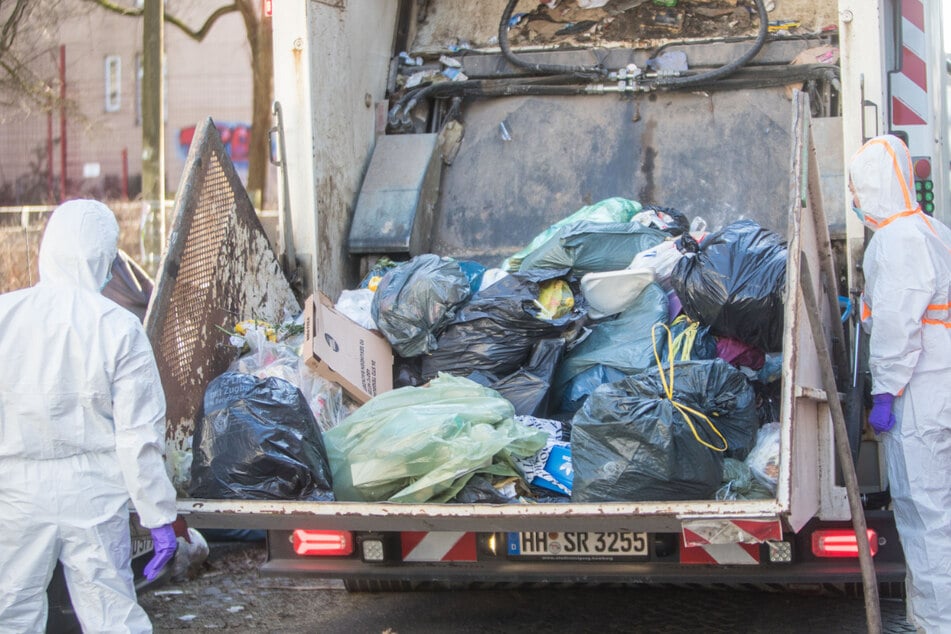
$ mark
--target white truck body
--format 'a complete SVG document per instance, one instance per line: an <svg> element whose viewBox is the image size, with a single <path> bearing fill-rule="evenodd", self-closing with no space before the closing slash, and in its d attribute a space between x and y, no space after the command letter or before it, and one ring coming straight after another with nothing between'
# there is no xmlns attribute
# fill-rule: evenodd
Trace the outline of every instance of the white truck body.
<svg viewBox="0 0 951 634"><path fill-rule="evenodd" d="M655 91L548 98L527 96L462 99L465 138L453 164L444 166L428 247L438 254L499 262L538 232L584 204L614 195L681 208L688 216L703 215L715 228L744 215L784 234L789 244L784 321L779 482L775 500L529 504L425 504L179 499L179 509L192 525L268 529L270 557L265 569L362 581L547 579L712 580L841 582L861 580L858 561L804 558L810 531L819 526L850 527L846 490L837 483L832 424L800 285L807 282L817 289L830 342L835 301L820 282L833 268L828 225L846 227L845 161L862 142L861 85L867 102L887 94L877 81L886 75L870 52L883 51L883 10L843 0L834 16L841 39L840 107L815 109L800 93L790 99L781 87L737 90ZM360 258L347 252L348 235L364 176L376 143L385 130L398 53L413 44L414 30L421 44L408 55L461 54L470 75L505 66L495 44L460 53L448 46L495 29L506 2L492 2L456 15L453 1L403 2L396 0L284 0L273 4L275 91L283 129L281 206L284 255L293 254L305 296L318 290L334 297L360 280ZM632 562L528 561L508 556L497 544L512 533L565 531L705 536L712 566L689 566L677 559L678 546ZM400 558L400 534L477 535L480 559L466 563ZM296 529L352 531L355 553L337 557L299 557L289 545ZM904 572L889 512L870 512L869 525L880 532L880 576L896 582ZM170 469L182 489L195 420L171 415L169 423ZM935 190L947 199L946 125L929 125ZM701 44L690 54L691 62L717 66L750 44ZM787 64L803 43L768 43L758 58ZM604 58L642 61L646 44L604 46ZM384 562L366 562L358 546L369 537L391 546ZM716 551L741 544L763 554L740 562ZM816 25L828 18L829 8L819 1L802 4ZM753 522L770 527L757 537L736 528ZM498 121L510 123L513 141L498 140ZM177 275L186 269L180 252L167 255ZM882 479L873 440L872 480ZM576 54L540 46L537 56ZM471 23L475 14L493 15L494 23ZM802 259L807 260L812 279L800 280ZM772 555L790 543L795 556ZM883 106L875 125L888 130ZM191 387L205 386L212 377L204 374ZM940 3L923 1L936 15ZM204 161L190 158L189 170Z"/></svg>

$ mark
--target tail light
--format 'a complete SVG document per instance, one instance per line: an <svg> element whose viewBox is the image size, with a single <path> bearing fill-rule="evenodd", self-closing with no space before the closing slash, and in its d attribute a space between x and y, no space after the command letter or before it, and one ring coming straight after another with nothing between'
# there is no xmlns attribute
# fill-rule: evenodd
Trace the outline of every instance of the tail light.
<svg viewBox="0 0 951 634"><path fill-rule="evenodd" d="M860 552L856 534L853 530L845 529L816 530L812 535L812 550L815 557L833 558L858 557ZM878 550L878 540L877 533L871 529L867 529L867 534L871 553L874 557Z"/></svg>
<svg viewBox="0 0 951 634"><path fill-rule="evenodd" d="M312 530L298 529L293 531L292 538L294 552L301 556L345 556L353 553L353 539L350 531Z"/></svg>

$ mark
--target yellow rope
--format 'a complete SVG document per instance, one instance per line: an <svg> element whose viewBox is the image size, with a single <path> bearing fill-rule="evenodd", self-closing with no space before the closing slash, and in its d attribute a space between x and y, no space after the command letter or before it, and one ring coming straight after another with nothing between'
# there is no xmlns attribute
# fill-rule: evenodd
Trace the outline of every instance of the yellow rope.
<svg viewBox="0 0 951 634"><path fill-rule="evenodd" d="M672 333L666 324L659 322L654 324L651 332L654 356L657 363L659 373L666 397L680 413L691 430L696 440L701 444L715 451L722 452L728 450L728 443L724 437L707 415L674 400L673 396L674 378L674 368L675 368ZM657 338L655 334L657 326L663 327L666 332L667 338L669 362L669 377L665 376L660 357L657 350ZM692 414L702 419L723 443L722 447L715 446L702 439L699 435L693 421L690 416Z"/></svg>
<svg viewBox="0 0 951 634"><path fill-rule="evenodd" d="M685 329L673 338L671 352L672 357L679 355L679 360L684 361L689 360L699 331L699 322L692 322L686 315L682 314L673 321L671 325L677 325L684 322L688 324Z"/></svg>

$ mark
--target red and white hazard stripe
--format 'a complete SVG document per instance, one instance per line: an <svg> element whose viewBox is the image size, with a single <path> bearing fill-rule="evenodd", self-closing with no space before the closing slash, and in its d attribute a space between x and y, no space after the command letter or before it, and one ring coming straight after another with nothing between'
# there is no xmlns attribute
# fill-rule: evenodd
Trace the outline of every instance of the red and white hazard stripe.
<svg viewBox="0 0 951 634"><path fill-rule="evenodd" d="M702 546L688 546L682 542L680 556L681 564L718 564L741 565L755 565L760 563L760 544L710 544Z"/></svg>
<svg viewBox="0 0 951 634"><path fill-rule="evenodd" d="M402 532L401 536L402 556L404 562L435 562L458 561L477 561L476 534L471 532Z"/></svg>
<svg viewBox="0 0 951 634"><path fill-rule="evenodd" d="M779 518L764 519L709 519L689 520L683 521L682 528L684 543L688 546L701 546L711 544L722 544L739 543L756 544L768 541L777 541L782 539L782 527Z"/></svg>
<svg viewBox="0 0 951 634"><path fill-rule="evenodd" d="M777 541L782 539L782 526L777 517L768 519L704 519L683 521L680 560L684 564L712 564L755 565L761 561L759 544L768 541Z"/></svg>
<svg viewBox="0 0 951 634"><path fill-rule="evenodd" d="M901 71L892 75L891 91L892 95L891 112L893 126L926 126L929 119L929 105L927 73L927 44L925 30L925 10L922 0L901 0L901 35L902 39L901 60Z"/></svg>

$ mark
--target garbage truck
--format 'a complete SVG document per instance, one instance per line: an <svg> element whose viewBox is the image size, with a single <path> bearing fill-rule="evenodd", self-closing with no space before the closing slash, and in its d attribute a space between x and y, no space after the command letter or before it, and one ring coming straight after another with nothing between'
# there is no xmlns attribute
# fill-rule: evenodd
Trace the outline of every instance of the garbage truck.
<svg viewBox="0 0 951 634"><path fill-rule="evenodd" d="M803 1L497 0L468 4L449 0L285 0L268 4L274 39L274 122L271 159L280 167L277 228L266 234L208 119L195 136L177 197L171 237L146 321L168 397L167 467L180 493L179 510L191 526L267 530L265 573L340 578L349 590L400 590L433 583L604 582L854 586L862 580L855 533L833 434L831 399L848 402L849 434L878 581L900 592L905 566L888 499L882 453L861 412L864 375L848 306L850 293L860 286L862 233L848 218L846 164L865 138L886 131L903 134L913 151L920 196L934 214L949 213L947 120L939 102L948 82L940 41L940 2L935 0ZM375 398L387 389L392 365L369 366L374 332L354 344L321 339L321 313L384 257L399 261L430 253L495 267L573 211L613 196L703 219L710 231L747 218L784 238L788 258L783 292L775 495L770 498L486 503L194 498L188 495L195 433L205 389L235 358L220 336L240 317L274 316L308 306L309 355L330 376L347 383L330 352L359 365L349 393ZM831 363L839 380L837 394L825 389L819 368ZM809 319L821 318L824 347L814 338Z"/></svg>

